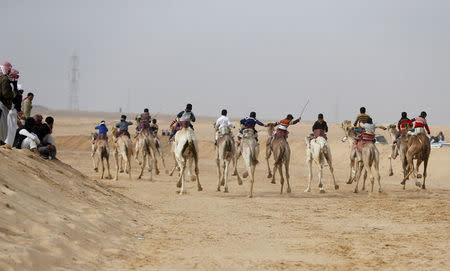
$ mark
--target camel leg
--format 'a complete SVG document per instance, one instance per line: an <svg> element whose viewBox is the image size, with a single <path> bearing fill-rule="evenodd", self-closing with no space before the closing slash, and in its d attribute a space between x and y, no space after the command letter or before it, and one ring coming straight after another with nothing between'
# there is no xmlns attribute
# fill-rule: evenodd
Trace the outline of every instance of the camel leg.
<svg viewBox="0 0 450 271"><path fill-rule="evenodd" d="M381 193L382 191L380 179L379 166L379 162L377 159L374 163L375 172L375 176L377 179L377 180L379 187L378 192ZM373 185L372 186L373 188Z"/></svg>
<svg viewBox="0 0 450 271"><path fill-rule="evenodd" d="M308 169L308 183L307 188L303 191L306 192L310 192L311 190L312 173L312 160L309 156L306 160L306 162Z"/></svg>
<svg viewBox="0 0 450 271"><path fill-rule="evenodd" d="M254 178L255 166L253 165L249 166L251 167L247 167L248 169L246 170L250 171L251 186L250 187L250 193L248 197L251 198L253 197L253 192Z"/></svg>
<svg viewBox="0 0 450 271"><path fill-rule="evenodd" d="M218 158L216 158L216 162L217 168L218 178L217 191L220 191L221 181L222 177L220 176L222 175L220 163L220 159Z"/></svg>
<svg viewBox="0 0 450 271"><path fill-rule="evenodd" d="M105 170L104 161L102 157L100 156L101 161L101 165L102 169L101 167L102 171L101 178L102 180L104 178L104 174Z"/></svg>
<svg viewBox="0 0 450 271"><path fill-rule="evenodd" d="M365 185L367 177L367 171L364 167L363 165L364 171L363 182L362 191L365 191Z"/></svg>
<svg viewBox="0 0 450 271"><path fill-rule="evenodd" d="M363 168L363 164L362 166L358 161L357 166L358 166L357 169L355 176L356 185L354 191L354 193L358 193L358 187L360 178L362 173Z"/></svg>
<svg viewBox="0 0 450 271"><path fill-rule="evenodd" d="M315 160L319 170L318 174L319 182L319 192L321 193L325 193L325 191L324 186L322 181L323 171L323 164L320 162Z"/></svg>
<svg viewBox="0 0 450 271"><path fill-rule="evenodd" d="M136 142L135 146L136 152L134 156L135 159L138 164L141 165L141 161L139 159L139 155L140 149L139 138Z"/></svg>
<svg viewBox="0 0 450 271"><path fill-rule="evenodd" d="M92 158L94 171L98 172L98 161L96 155L95 157L95 153L92 153L92 157L91 155Z"/></svg>
<svg viewBox="0 0 450 271"><path fill-rule="evenodd" d="M197 183L198 191L202 191L203 189L200 183L199 178L199 174L198 161L199 160L195 159L195 176L197 180Z"/></svg>
<svg viewBox="0 0 450 271"><path fill-rule="evenodd" d="M339 185L336 184L335 176L334 173L334 169L332 165L332 161L331 154L330 156L329 154L325 156L326 159L329 166L329 169L332 176L334 186L335 190L338 190L339 189Z"/></svg>
<svg viewBox="0 0 450 271"><path fill-rule="evenodd" d="M373 192L374 180L374 178L371 168L370 164L369 166L369 161L365 161L364 163L364 167L366 170L368 172L371 184L371 192Z"/></svg>
<svg viewBox="0 0 450 271"><path fill-rule="evenodd" d="M125 153L124 152L124 156L123 159L126 166L126 172L129 176L130 181L131 179L131 162L130 160L131 156L129 154Z"/></svg>
<svg viewBox="0 0 450 271"><path fill-rule="evenodd" d="M114 151L114 155L116 166L116 175L115 180L118 180L119 170L119 156L117 151L118 150Z"/></svg>
<svg viewBox="0 0 450 271"><path fill-rule="evenodd" d="M121 153L118 158L119 158L119 165L120 167L119 172L122 173L124 172L123 165L123 157Z"/></svg>
<svg viewBox="0 0 450 271"><path fill-rule="evenodd" d="M185 190L185 171L186 165L184 161L180 166L180 171L179 182L181 182L181 188L179 194L180 195L182 195L186 193Z"/></svg>
<svg viewBox="0 0 450 271"><path fill-rule="evenodd" d="M276 163L274 163L273 168L273 172L272 179L271 183L274 184L276 184L275 178L277 170L279 170L279 169Z"/></svg>
<svg viewBox="0 0 450 271"><path fill-rule="evenodd" d="M240 185L244 184L243 183L241 178L237 170L237 158L235 157L233 157L234 168L234 172L233 175L237 176L239 186Z"/></svg>
<svg viewBox="0 0 450 271"><path fill-rule="evenodd" d="M406 156L408 166L409 170L409 171L406 175L401 183L403 185L403 189L405 189L406 183L406 181L413 172L414 171L413 156L408 152Z"/></svg>
<svg viewBox="0 0 450 271"><path fill-rule="evenodd" d="M227 193L228 193L228 171L230 162L231 161L227 160L225 162L224 179L225 177L224 192Z"/></svg>
<svg viewBox="0 0 450 271"><path fill-rule="evenodd" d="M146 161L147 155L144 151L142 154L142 161L143 159L142 163L139 163L141 167L140 174L139 174L137 179L141 179L142 176L146 165Z"/></svg>
<svg viewBox="0 0 450 271"><path fill-rule="evenodd" d="M271 154L270 146L266 145L266 158L265 156L267 167L267 178L272 178L272 173L270 167L269 161Z"/></svg>
<svg viewBox="0 0 450 271"><path fill-rule="evenodd" d="M112 176L110 172L110 167L109 158L109 154L107 158L106 157L107 169L108 172L107 179L112 179Z"/></svg>
<svg viewBox="0 0 450 271"><path fill-rule="evenodd" d="M280 164L279 164L275 166L279 169L278 170L280 177L280 181L281 187L280 194L282 194L283 193L284 181L282 166L281 162Z"/></svg>
<svg viewBox="0 0 450 271"><path fill-rule="evenodd" d="M287 191L285 192L290 193L291 193L291 189L289 179L290 179L289 168L289 161L288 159L285 163L285 172L287 184Z"/></svg>
<svg viewBox="0 0 450 271"><path fill-rule="evenodd" d="M389 159L389 176L393 176L394 175L392 165L392 158L390 155L388 159Z"/></svg>
<svg viewBox="0 0 450 271"><path fill-rule="evenodd" d="M426 189L425 182L427 174L427 169L428 159L429 158L425 157L424 162L423 178L423 180L422 189Z"/></svg>
<svg viewBox="0 0 450 271"><path fill-rule="evenodd" d="M352 156L350 159L350 169L349 178L347 182L347 184L351 184L353 181L353 175L357 176L355 175L357 174L353 174L354 169L355 165L355 160Z"/></svg>
<svg viewBox="0 0 450 271"><path fill-rule="evenodd" d="M421 165L422 161L422 159L417 159L417 165L415 169L416 180L415 185L416 183L416 186L420 187L423 185L419 182L418 178L421 177L419 173L418 174L419 170L419 166Z"/></svg>

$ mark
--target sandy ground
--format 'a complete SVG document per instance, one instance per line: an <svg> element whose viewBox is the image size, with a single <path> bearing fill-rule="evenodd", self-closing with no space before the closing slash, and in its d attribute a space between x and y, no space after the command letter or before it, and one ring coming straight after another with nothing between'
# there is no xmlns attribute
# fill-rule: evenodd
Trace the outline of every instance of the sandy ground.
<svg viewBox="0 0 450 271"><path fill-rule="evenodd" d="M101 203L91 205L92 216L104 222L112 218L109 226L116 230L98 230L98 236L82 236L102 246L103 250L89 250L89 246L82 249L76 246L70 251L75 258L86 259L68 267L60 262L51 261L48 265L62 269L107 270L348 270L450 270L450 169L450 149L432 149L426 190L417 189L411 181L407 183L406 189L402 191L400 161L394 161L394 176L388 177L388 156L391 147L378 145L381 155L380 171L383 193L352 193L354 185L344 184L348 177L349 144L340 142L343 132L337 124L330 124L329 141L333 157L335 172L341 190L332 189L330 172L325 168L324 180L327 193L320 194L317 185L317 169L314 168L313 188L310 193L303 192L307 183L304 136L310 132L311 123L302 123L290 128L292 194L279 194L280 183L273 184L267 179L264 157L264 144L261 144L260 163L257 167L254 199L247 198L250 183L244 179L244 186L238 186L235 176L230 178L229 193L216 192L217 176L215 164L214 134L211 118L195 124L200 150L200 180L205 191L197 192L195 182L188 182L188 194L184 196L177 195L176 178L168 176L163 170L150 181L148 171L142 180L136 180L138 164L133 160L132 180L122 173L118 180L99 180L100 175L92 170L89 135L95 125L103 118L112 124L113 115L102 116L85 114L81 116L58 113L54 132L58 145L58 158L90 178L82 181L98 186L108 194L108 201L96 196ZM434 135L440 130L450 136L450 127L431 127ZM174 163L165 144L166 165L169 169ZM37 230L28 236L37 240L45 234ZM0 250L3 246L2 238L12 237L0 231ZM260 128L260 141L265 142L266 132ZM168 118L163 118L159 127L167 128ZM54 243L42 244L44 249L52 250ZM76 197L75 204L89 204ZM70 236L62 242L72 243ZM238 171L243 172L242 159ZM115 167L112 162L111 171L115 174ZM12 261L6 257L6 267ZM13 238L10 245L20 241ZM13 250L4 251L15 255Z"/></svg>

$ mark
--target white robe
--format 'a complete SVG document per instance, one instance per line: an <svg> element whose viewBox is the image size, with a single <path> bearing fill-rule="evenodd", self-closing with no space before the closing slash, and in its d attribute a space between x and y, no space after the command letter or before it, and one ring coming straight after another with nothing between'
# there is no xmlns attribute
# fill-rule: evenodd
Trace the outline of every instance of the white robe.
<svg viewBox="0 0 450 271"><path fill-rule="evenodd" d="M18 117L17 110L14 108L10 110L7 119L7 124L8 128L7 137L5 141L5 143L11 146L13 146L14 141L17 129L18 129L17 121Z"/></svg>
<svg viewBox="0 0 450 271"><path fill-rule="evenodd" d="M0 135L0 140L5 141L7 137L8 129L7 120L9 112L9 110L1 101L0 103L0 109L2 112L1 111L0 122L0 126L1 130Z"/></svg>

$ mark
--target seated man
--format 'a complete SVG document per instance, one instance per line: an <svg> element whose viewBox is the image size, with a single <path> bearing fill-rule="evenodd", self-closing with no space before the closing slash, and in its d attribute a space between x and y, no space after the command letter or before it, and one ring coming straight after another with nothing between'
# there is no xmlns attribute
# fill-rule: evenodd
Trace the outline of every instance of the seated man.
<svg viewBox="0 0 450 271"><path fill-rule="evenodd" d="M95 130L99 130L97 139L101 140L101 139L105 140L109 139L107 137L108 128L107 128L104 120L102 120L99 125L95 127Z"/></svg>
<svg viewBox="0 0 450 271"><path fill-rule="evenodd" d="M395 144L396 143L398 138L404 133L406 134L408 130L409 126L409 121L411 120L407 117L407 113L406 112L402 112L401 115L401 119L399 120L397 125L398 131L396 135L395 139L393 143Z"/></svg>
<svg viewBox="0 0 450 271"><path fill-rule="evenodd" d="M324 121L322 112L318 115L318 119L314 124L312 128L313 133L313 137L316 138L320 136L325 138L326 140L327 138L326 134L328 131L328 127L326 121Z"/></svg>
<svg viewBox="0 0 450 271"><path fill-rule="evenodd" d="M375 132L376 128L377 128L375 124L373 124L373 120L370 118L368 118L366 122L365 124L364 122L364 130L361 135L361 140L375 143Z"/></svg>
<svg viewBox="0 0 450 271"><path fill-rule="evenodd" d="M240 144L240 141L243 136L243 131L246 129L252 129L254 132L255 138L257 142L258 140L258 134L255 128L256 124L261 126L265 126L263 123L256 119L256 114L255 112L251 112L249 116L245 118L240 121L241 127L241 129L238 136L238 144Z"/></svg>
<svg viewBox="0 0 450 271"><path fill-rule="evenodd" d="M154 118L153 118L150 125L150 131L153 135L157 136L159 129L159 125L158 127L157 120Z"/></svg>
<svg viewBox="0 0 450 271"><path fill-rule="evenodd" d="M362 128L363 126L367 121L370 117L367 113L366 115L366 109L365 107L361 107L360 109L360 113L357 117L353 125L354 126L358 128Z"/></svg>
<svg viewBox="0 0 450 271"><path fill-rule="evenodd" d="M17 129L15 139L13 146L14 147L18 149L28 149L37 154L39 154L38 146L40 145L40 141L38 137L33 131L35 127L36 122L34 118L30 117L28 117L25 121L25 125Z"/></svg>
<svg viewBox="0 0 450 271"><path fill-rule="evenodd" d="M128 126L133 124L132 122L126 121L126 116L124 115L122 115L119 123L117 123L115 127L120 129L119 130L116 135L116 137L118 137L122 135L127 135L130 139L130 135L128 131Z"/></svg>
<svg viewBox="0 0 450 271"><path fill-rule="evenodd" d="M140 130L149 130L150 128L151 117L149 113L149 109L145 108L144 111L145 112L140 115L140 123L139 121Z"/></svg>
<svg viewBox="0 0 450 271"><path fill-rule="evenodd" d="M217 119L215 124L214 125L215 130L216 128L215 139L215 145L217 145L217 141L220 135L220 129L224 127L233 128L235 128L236 127L232 124L227 116L227 110L225 109L223 109L221 113L221 116Z"/></svg>
<svg viewBox="0 0 450 271"><path fill-rule="evenodd" d="M46 117L45 122L41 124L40 128L36 132L40 141L41 141L41 145L38 149L42 157L50 159L50 160L56 158L56 144L52 135L53 125L54 121L53 117L50 116Z"/></svg>
<svg viewBox="0 0 450 271"><path fill-rule="evenodd" d="M421 133L425 134L425 130L428 135L430 135L430 130L426 121L427 113L423 111L424 112L421 112L420 116L412 119L409 121L409 125L413 128L413 134L417 135L417 134Z"/></svg>

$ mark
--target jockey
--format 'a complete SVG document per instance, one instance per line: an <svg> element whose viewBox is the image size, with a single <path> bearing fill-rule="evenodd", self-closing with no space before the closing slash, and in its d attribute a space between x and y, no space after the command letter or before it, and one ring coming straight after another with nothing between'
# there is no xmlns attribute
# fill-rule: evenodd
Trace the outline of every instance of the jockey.
<svg viewBox="0 0 450 271"><path fill-rule="evenodd" d="M157 120L154 118L153 118L151 123L150 126L150 132L155 135L157 135L159 128L158 123L157 125Z"/></svg>
<svg viewBox="0 0 450 271"><path fill-rule="evenodd" d="M375 142L375 131L377 127L376 126L373 122L372 118L369 117L365 123L364 124L364 130L361 135L361 139L364 141L372 141L374 144Z"/></svg>
<svg viewBox="0 0 450 271"><path fill-rule="evenodd" d="M99 130L97 139L102 139L107 140L107 135L108 129L105 124L105 122L103 119L100 124L101 125L96 126L95 129L95 130Z"/></svg>
<svg viewBox="0 0 450 271"><path fill-rule="evenodd" d="M425 135L425 129L429 136L430 132L430 130L426 121L427 113L423 111L424 112L421 112L420 116L412 119L409 121L409 125L414 129L414 134L424 133Z"/></svg>
<svg viewBox="0 0 450 271"><path fill-rule="evenodd" d="M288 114L286 118L281 120L275 124L279 125L277 128L277 130L287 131L287 129L290 125L294 125L298 123L301 119L302 118L299 118L295 120L293 120L293 116L290 114Z"/></svg>
<svg viewBox="0 0 450 271"><path fill-rule="evenodd" d="M178 130L179 130L185 126L185 125L189 125L190 128L194 129L192 124L191 123L191 122L195 122L196 118L192 111L192 104L187 104L185 110L180 112L170 125L172 129L172 133L169 137L169 141L174 137Z"/></svg>
<svg viewBox="0 0 450 271"><path fill-rule="evenodd" d="M150 116L148 108L145 108L143 113L141 114L139 120L140 118L139 125L139 131L147 129L148 130L150 128L151 116Z"/></svg>
<svg viewBox="0 0 450 271"><path fill-rule="evenodd" d="M217 141L219 137L219 129L223 127L235 128L236 127L232 124L227 116L227 110L225 109L223 109L221 113L221 116L219 117L214 125L215 130L216 128L215 139L215 145L217 145Z"/></svg>
<svg viewBox="0 0 450 271"><path fill-rule="evenodd" d="M316 138L319 136L321 136L325 138L326 140L326 134L328 131L328 127L326 121L324 121L322 112L319 114L318 115L318 119L314 124L312 128L314 138Z"/></svg>
<svg viewBox="0 0 450 271"><path fill-rule="evenodd" d="M119 128L119 132L117 132L116 137L118 137L124 134L128 136L130 139L130 135L128 131L128 126L133 124L132 122L126 121L126 116L124 115L122 115L120 120L121 121L114 126L117 128Z"/></svg>
<svg viewBox="0 0 450 271"><path fill-rule="evenodd" d="M256 119L256 114L255 112L251 112L249 117L247 117L243 119L240 121L241 127L240 133L239 133L238 138L239 140L242 138L244 129L252 129L254 132L255 138L257 142L258 140L258 136L257 132L255 128L256 124L260 125L261 126L265 126L263 123Z"/></svg>
<svg viewBox="0 0 450 271"><path fill-rule="evenodd" d="M397 125L398 131L396 135L396 137L393 143L395 144L402 133L407 133L409 125L410 120L411 119L407 118L407 114L406 112L402 112L401 115L401 119L399 120Z"/></svg>
<svg viewBox="0 0 450 271"><path fill-rule="evenodd" d="M367 122L370 117L367 113L366 115L366 109L365 107L361 107L360 109L360 113L357 117L353 125L353 126L357 127L362 128L365 123Z"/></svg>

